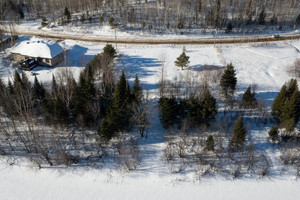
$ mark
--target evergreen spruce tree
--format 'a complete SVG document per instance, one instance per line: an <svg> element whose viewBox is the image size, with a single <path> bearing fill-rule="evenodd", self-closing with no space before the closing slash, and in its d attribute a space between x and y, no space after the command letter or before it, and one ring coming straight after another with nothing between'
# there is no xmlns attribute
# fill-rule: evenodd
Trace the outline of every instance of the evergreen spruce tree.
<svg viewBox="0 0 300 200"><path fill-rule="evenodd" d="M71 14L67 7L65 7L64 14L64 16L66 17L68 24L70 22L71 18Z"/></svg>
<svg viewBox="0 0 300 200"><path fill-rule="evenodd" d="M208 123L214 118L217 113L216 99L214 98L208 88L205 86L204 92L203 107L202 113L202 117L204 121L204 122Z"/></svg>
<svg viewBox="0 0 300 200"><path fill-rule="evenodd" d="M27 75L23 72L21 76L22 84L25 90L26 89L28 91L30 91L31 87L31 84L29 80L28 79Z"/></svg>
<svg viewBox="0 0 300 200"><path fill-rule="evenodd" d="M262 25L266 24L265 23L266 14L265 9L262 9L261 13L259 15L258 24Z"/></svg>
<svg viewBox="0 0 300 200"><path fill-rule="evenodd" d="M291 81L285 84L281 89L279 93L275 99L274 100L272 107L272 114L279 124L288 131L292 131L298 122L299 121L300 113L300 93L298 87L297 80L293 79L291 79Z"/></svg>
<svg viewBox="0 0 300 200"><path fill-rule="evenodd" d="M159 101L160 117L160 118L161 123L166 130L168 128L176 122L177 116L177 103L174 97L169 98L161 97Z"/></svg>
<svg viewBox="0 0 300 200"><path fill-rule="evenodd" d="M278 138L278 128L275 126L273 126L270 130L268 134L269 134L269 139L273 142L275 142Z"/></svg>
<svg viewBox="0 0 300 200"><path fill-rule="evenodd" d="M93 115L93 110L90 109L90 106L92 98L95 97L96 89L93 80L93 76L90 71L88 66L85 71L81 72L79 78L79 82L76 86L74 91L73 102L74 106L73 111L74 117L81 116L83 117L83 121L85 126L91 126L94 120Z"/></svg>
<svg viewBox="0 0 300 200"><path fill-rule="evenodd" d="M45 97L45 89L42 84L40 84L36 76L35 75L34 84L32 89L33 95L33 99L38 100L43 100Z"/></svg>
<svg viewBox="0 0 300 200"><path fill-rule="evenodd" d="M139 80L137 75L136 74L135 80L132 87L131 92L132 97L132 101L138 105L142 102L143 94L143 90L139 83Z"/></svg>
<svg viewBox="0 0 300 200"><path fill-rule="evenodd" d="M188 67L189 61L189 56L186 56L185 52L181 52L183 53L178 57L177 58L175 62L175 65L179 67L181 67L182 71L184 67Z"/></svg>
<svg viewBox="0 0 300 200"><path fill-rule="evenodd" d="M221 78L220 83L221 91L220 91L222 96L226 99L230 96L229 95L233 96L236 88L237 80L235 70L232 64L229 64L224 72L224 73Z"/></svg>
<svg viewBox="0 0 300 200"><path fill-rule="evenodd" d="M54 103L54 114L56 118L56 121L60 124L66 124L68 122L68 118L69 114L67 109L66 106L62 100L58 97L58 99L57 97Z"/></svg>
<svg viewBox="0 0 300 200"><path fill-rule="evenodd" d="M213 136L210 135L207 139L206 142L206 150L209 151L214 151L214 145L215 147Z"/></svg>
<svg viewBox="0 0 300 200"><path fill-rule="evenodd" d="M106 140L110 140L115 134L116 130L115 123L111 121L108 117L105 117L101 120L100 125L98 131L99 135Z"/></svg>
<svg viewBox="0 0 300 200"><path fill-rule="evenodd" d="M225 33L231 33L233 28L232 22L230 21L229 21L226 27Z"/></svg>
<svg viewBox="0 0 300 200"><path fill-rule="evenodd" d="M234 148L240 148L244 145L246 137L246 131L244 127L244 123L243 122L242 117L240 117L235 121L233 131L233 135L231 139L231 146Z"/></svg>
<svg viewBox="0 0 300 200"><path fill-rule="evenodd" d="M243 108L247 109L251 108L255 108L257 105L257 101L255 97L255 93L251 91L251 87L250 85L244 93L242 97L242 100L241 104Z"/></svg>
<svg viewBox="0 0 300 200"><path fill-rule="evenodd" d="M299 25L300 25L300 13L296 19L296 24Z"/></svg>
<svg viewBox="0 0 300 200"><path fill-rule="evenodd" d="M109 25L112 27L116 26L115 25L115 19L112 17L110 17L108 23L109 21Z"/></svg>
<svg viewBox="0 0 300 200"><path fill-rule="evenodd" d="M113 137L116 133L116 132L121 131L125 128L128 128L129 112L129 104L131 97L129 85L125 75L124 70L115 88L113 95L113 97L106 111L105 117L101 120L105 122L101 122L99 127L98 132L101 136L104 136L109 139L109 138ZM111 131L107 132L102 132L108 128L106 128L101 126L107 126L111 127ZM106 135L109 134L111 135Z"/></svg>
<svg viewBox="0 0 300 200"><path fill-rule="evenodd" d="M203 101L199 98L192 97L188 99L188 117L189 121L192 126L199 125L201 125L204 121L203 114L208 111L204 108Z"/></svg>
<svg viewBox="0 0 300 200"><path fill-rule="evenodd" d="M52 78L51 91L51 93L52 97L56 98L58 94L58 86L56 82L55 76L53 74Z"/></svg>
<svg viewBox="0 0 300 200"><path fill-rule="evenodd" d="M52 122L55 117L56 113L55 112L54 105L56 101L56 98L52 98L50 94L46 92L45 95L45 97L43 101L42 100L41 109L42 112L48 121L49 120Z"/></svg>
<svg viewBox="0 0 300 200"><path fill-rule="evenodd" d="M107 44L103 49L104 54L108 55L112 58L115 58L117 53L115 49L111 44Z"/></svg>
<svg viewBox="0 0 300 200"><path fill-rule="evenodd" d="M14 87L15 90L15 87L19 86L17 85L22 85L23 87L23 83L19 74L17 70L15 70L14 75L14 85L13 83Z"/></svg>
<svg viewBox="0 0 300 200"><path fill-rule="evenodd" d="M102 15L101 17L100 15L99 20L100 25L103 25L104 19Z"/></svg>

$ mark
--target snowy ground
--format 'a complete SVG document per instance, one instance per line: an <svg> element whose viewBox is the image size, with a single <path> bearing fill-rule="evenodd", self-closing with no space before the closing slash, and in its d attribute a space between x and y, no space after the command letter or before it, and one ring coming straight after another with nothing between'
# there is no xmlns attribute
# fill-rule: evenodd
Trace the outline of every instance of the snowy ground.
<svg viewBox="0 0 300 200"><path fill-rule="evenodd" d="M116 172L92 170L64 169L43 169L41 170L33 169L27 166L8 166L2 163L0 166L0 198L3 199L95 199L155 199L179 199L203 199L210 200L217 199L244 200L253 199L276 200L280 199L289 200L295 200L300 198L299 188L300 184L299 181L291 180L239 180L235 181L214 179L198 181L186 180L181 180L171 176L164 176L152 175L142 176L128 175L122 176Z"/></svg>
<svg viewBox="0 0 300 200"><path fill-rule="evenodd" d="M257 147L266 152L273 164L271 178L259 180L255 177L234 181L221 178L197 179L194 172L171 174L162 159L163 150L166 145L160 125L156 122L149 132L149 139L139 139L142 160L138 168L128 173L118 170L113 166L104 169L90 168L55 168L38 170L26 161L10 160L15 165L8 165L6 159L2 158L0 165L0 199L209 199L300 199L299 188L300 184L292 175L280 177L281 166L279 160L279 152L276 148L272 149L267 141L267 130L253 127L253 131L249 133L248 139L256 143ZM191 63L189 69L181 70L174 65L174 60L181 54L183 46L163 45L156 46L136 45L117 45L119 55L116 66L124 71L132 84L136 73L139 76L142 86L150 92L150 97L158 97L157 83L160 79L162 62L166 67L166 78L170 80L181 80L190 75L194 81L202 81L198 71L206 65L214 65L222 67L229 63L233 64L236 70L238 82L237 95L241 95L250 84L257 84L257 98L263 98L269 107L283 84L292 77L286 72L288 68L299 56L300 41L270 43L266 45L257 44L237 45L226 45L186 46L186 53L190 58ZM52 78L52 74L58 73L61 69L66 67L71 69L76 77L83 68L84 64L101 52L105 44L82 42L68 40L60 43L67 51L67 57L61 67L49 68L38 67L33 71L44 85L48 85ZM2 79L7 80L13 74L5 55L1 54L0 71ZM30 72L26 72L32 81L34 77ZM31 37L20 37L21 42Z"/></svg>

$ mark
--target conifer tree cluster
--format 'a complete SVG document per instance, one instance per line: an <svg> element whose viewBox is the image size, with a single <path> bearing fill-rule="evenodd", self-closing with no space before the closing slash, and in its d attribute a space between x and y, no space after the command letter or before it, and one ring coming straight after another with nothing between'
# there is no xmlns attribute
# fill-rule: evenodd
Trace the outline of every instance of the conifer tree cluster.
<svg viewBox="0 0 300 200"><path fill-rule="evenodd" d="M143 96L142 89L139 84L139 81L137 76L131 89L126 78L124 70L114 89L113 95L106 110L104 118L101 120L98 132L105 139L109 140L117 134L117 133L130 128L130 117L133 113L132 112L132 107L139 106L142 100Z"/></svg>
<svg viewBox="0 0 300 200"><path fill-rule="evenodd" d="M37 111L44 100L46 95L46 91L42 84L38 81L37 77L35 77L33 86L29 81L25 73L20 74L16 70L14 74L14 79L13 84L9 79L7 87L0 79L0 104L6 114L10 117L15 117L27 115L31 115L37 108Z"/></svg>
<svg viewBox="0 0 300 200"><path fill-rule="evenodd" d="M164 128L168 128L173 125L180 122L184 119L188 119L190 126L194 126L204 124L209 124L214 117L217 113L216 101L209 90L205 85L202 89L203 91L200 96L192 96L188 99L176 100L174 96L169 98L165 97L161 97L159 101L160 117L161 122Z"/></svg>
<svg viewBox="0 0 300 200"><path fill-rule="evenodd" d="M295 127L299 120L300 114L300 94L298 86L297 81L296 79L291 79L289 82L283 85L279 93L275 99L272 106L272 114L273 116L280 125L288 131L292 131Z"/></svg>

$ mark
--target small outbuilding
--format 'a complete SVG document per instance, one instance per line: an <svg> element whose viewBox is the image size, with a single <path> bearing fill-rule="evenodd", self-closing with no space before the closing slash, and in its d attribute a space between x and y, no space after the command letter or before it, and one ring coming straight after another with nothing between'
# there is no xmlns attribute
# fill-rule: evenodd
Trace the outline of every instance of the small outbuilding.
<svg viewBox="0 0 300 200"><path fill-rule="evenodd" d="M14 60L19 62L23 62L27 60L34 60L36 61L38 65L47 66L51 67L56 65L60 63L64 60L64 49L57 43L52 41L44 40L39 40L33 39L31 40L22 42L11 51Z"/></svg>

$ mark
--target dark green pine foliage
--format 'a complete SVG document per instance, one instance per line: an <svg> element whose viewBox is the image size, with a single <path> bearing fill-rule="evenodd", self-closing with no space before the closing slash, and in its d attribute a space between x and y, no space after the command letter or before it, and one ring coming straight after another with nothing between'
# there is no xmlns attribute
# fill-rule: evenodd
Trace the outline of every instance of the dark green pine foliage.
<svg viewBox="0 0 300 200"><path fill-rule="evenodd" d="M15 70L14 75L14 84L13 82L14 91L16 91L16 90L21 88L22 86L23 88L23 83L19 74L17 70Z"/></svg>
<svg viewBox="0 0 300 200"><path fill-rule="evenodd" d="M270 130L268 134L269 134L269 139L273 142L275 142L278 138L278 130L277 126L273 126Z"/></svg>
<svg viewBox="0 0 300 200"><path fill-rule="evenodd" d="M202 115L203 121L207 124L212 120L213 120L215 116L217 113L217 107L216 100L212 95L208 88L205 85L204 92L203 107L202 111Z"/></svg>
<svg viewBox="0 0 300 200"><path fill-rule="evenodd" d="M210 135L207 139L206 142L206 150L209 151L214 151L214 147L215 145L214 141L213 136Z"/></svg>
<svg viewBox="0 0 300 200"><path fill-rule="evenodd" d="M107 44L103 49L104 54L108 55L112 58L115 58L117 53L115 49L111 44Z"/></svg>
<svg viewBox="0 0 300 200"><path fill-rule="evenodd" d="M259 16L258 23L258 24L263 25L265 24L266 13L265 9L262 9L262 10Z"/></svg>
<svg viewBox="0 0 300 200"><path fill-rule="evenodd" d="M69 112L68 111L65 104L61 99L62 98L57 97L54 103L54 113L56 121L60 124L66 124L68 121Z"/></svg>
<svg viewBox="0 0 300 200"><path fill-rule="evenodd" d="M159 101L160 117L160 118L161 123L166 130L168 128L176 122L177 118L177 103L175 99L175 97L168 98L164 97L161 97Z"/></svg>
<svg viewBox="0 0 300 200"><path fill-rule="evenodd" d="M24 89L27 89L25 90L30 91L31 87L31 84L29 80L28 79L28 78L24 72L23 71L21 78Z"/></svg>
<svg viewBox="0 0 300 200"><path fill-rule="evenodd" d="M71 18L71 14L67 7L65 7L64 14L65 18L66 16L67 22L70 22Z"/></svg>
<svg viewBox="0 0 300 200"><path fill-rule="evenodd" d="M203 102L198 98L191 97L188 101L188 115L189 123L194 126L202 124L204 120L203 112L207 111L206 110L204 107Z"/></svg>
<svg viewBox="0 0 300 200"><path fill-rule="evenodd" d="M236 72L232 64L229 64L224 72L224 73L221 78L220 83L221 91L220 91L222 96L226 99L230 96L229 95L233 96L236 88L237 80L236 76Z"/></svg>
<svg viewBox="0 0 300 200"><path fill-rule="evenodd" d="M186 56L185 52L181 52L183 53L178 57L177 58L175 62L175 64L177 67L181 67L182 71L184 67L188 67L189 61L189 56Z"/></svg>
<svg viewBox="0 0 300 200"><path fill-rule="evenodd" d="M51 93L52 97L56 98L58 94L58 90L59 88L56 82L55 76L53 74L52 78L51 91Z"/></svg>
<svg viewBox="0 0 300 200"><path fill-rule="evenodd" d="M299 25L300 25L300 12L298 16L296 19L296 24Z"/></svg>
<svg viewBox="0 0 300 200"><path fill-rule="evenodd" d="M112 99L106 111L106 113L100 124L98 131L99 134L105 138L109 140L110 139L118 132L123 130L123 129L128 127L129 117L130 114L129 109L130 104L131 100L131 96L129 84L126 78L124 71L123 71L121 76L115 88ZM108 132L106 131L105 133L105 130L109 130Z"/></svg>
<svg viewBox="0 0 300 200"><path fill-rule="evenodd" d="M234 126L232 133L233 133L231 140L231 147L236 148L240 148L244 145L246 137L246 130L245 130L243 121L242 117L240 117L235 121Z"/></svg>
<svg viewBox="0 0 300 200"><path fill-rule="evenodd" d="M292 131L295 127L299 120L300 114L300 93L298 87L297 80L293 79L291 79L291 81L283 86L281 90L275 99L272 106L272 114L273 116L281 126L281 127L286 128L287 131Z"/></svg>
<svg viewBox="0 0 300 200"><path fill-rule="evenodd" d="M44 115L45 116L47 120L52 122L56 117L55 118L56 113L55 112L54 105L56 101L56 98L53 98L50 94L46 92L45 95L45 97L41 104L41 110ZM58 106L57 104L56 106Z"/></svg>
<svg viewBox="0 0 300 200"><path fill-rule="evenodd" d="M44 99L45 97L45 89L42 84L41 85L37 78L35 75L34 84L32 90L33 99L36 100L40 100L40 101Z"/></svg>
<svg viewBox="0 0 300 200"><path fill-rule="evenodd" d="M137 75L136 74L135 80L132 87L131 92L132 98L132 102L138 105L142 102L143 94L143 90L139 83L139 80Z"/></svg>
<svg viewBox="0 0 300 200"><path fill-rule="evenodd" d="M85 126L89 126L93 124L94 120L93 114L93 110L90 110L89 104L90 105L91 104L91 100L95 97L96 89L94 83L93 75L91 71L87 68L86 69L86 70L80 73L79 82L76 86L75 88L73 100L73 111L74 117L82 116L84 120L83 119L84 123Z"/></svg>
<svg viewBox="0 0 300 200"><path fill-rule="evenodd" d="M257 101L255 97L255 93L251 91L251 87L250 85L244 93L242 97L242 101L241 103L242 107L246 109L255 108L257 105Z"/></svg>
<svg viewBox="0 0 300 200"><path fill-rule="evenodd" d="M0 105L3 109L5 107L7 95L7 91L6 87L1 78L0 79Z"/></svg>

